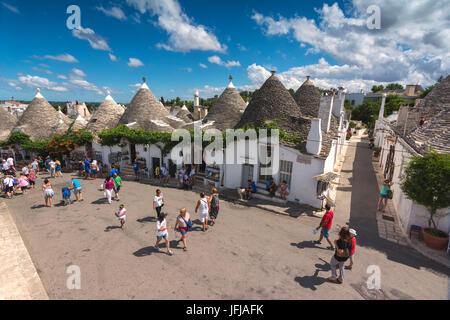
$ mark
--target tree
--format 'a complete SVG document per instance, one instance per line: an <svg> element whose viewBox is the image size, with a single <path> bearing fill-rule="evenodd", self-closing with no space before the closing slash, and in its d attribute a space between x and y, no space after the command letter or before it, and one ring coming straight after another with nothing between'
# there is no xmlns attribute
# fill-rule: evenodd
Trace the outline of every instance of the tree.
<svg viewBox="0 0 450 320"><path fill-rule="evenodd" d="M425 98L436 86L437 85L434 85L427 87L422 93L420 96L421 99Z"/></svg>
<svg viewBox="0 0 450 320"><path fill-rule="evenodd" d="M295 93L294 89L291 88L288 90L292 97L294 97Z"/></svg>
<svg viewBox="0 0 450 320"><path fill-rule="evenodd" d="M430 211L430 216L428 222L430 228L432 224L434 229L437 229L435 218L438 217L436 213L438 209L450 207L450 154L440 154L435 151L431 150L424 156L417 156L413 157L407 166L404 175L402 179L401 188L408 198L419 204L424 206Z"/></svg>
<svg viewBox="0 0 450 320"><path fill-rule="evenodd" d="M384 116L388 116L392 114L394 111L398 111L400 107L400 105L409 105L413 106L414 105L414 101L409 100L399 97L401 96L395 95L388 95L386 99L385 107L384 112Z"/></svg>
<svg viewBox="0 0 450 320"><path fill-rule="evenodd" d="M349 110L353 110L353 108L350 102L351 101L345 100L344 103L344 109Z"/></svg>
<svg viewBox="0 0 450 320"><path fill-rule="evenodd" d="M357 120L361 121L366 124L371 128L377 118L381 106L381 102L379 101L374 102L369 100L365 100L361 105L359 105L353 109L351 117L353 120Z"/></svg>
<svg viewBox="0 0 450 320"><path fill-rule="evenodd" d="M393 90L403 90L404 88L401 84L395 83L391 83L387 85L385 89L390 91Z"/></svg>
<svg viewBox="0 0 450 320"><path fill-rule="evenodd" d="M376 92L382 91L384 90L384 86L383 85L379 85L379 86L374 85L371 90L375 93Z"/></svg>

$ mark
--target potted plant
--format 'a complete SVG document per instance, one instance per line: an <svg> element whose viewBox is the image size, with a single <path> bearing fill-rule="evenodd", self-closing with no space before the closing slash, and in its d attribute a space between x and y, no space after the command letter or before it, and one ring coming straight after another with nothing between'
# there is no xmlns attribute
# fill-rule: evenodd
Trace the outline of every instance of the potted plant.
<svg viewBox="0 0 450 320"><path fill-rule="evenodd" d="M381 147L373 147L373 156L376 158L378 158L380 154L381 150Z"/></svg>
<svg viewBox="0 0 450 320"><path fill-rule="evenodd" d="M448 213L439 214L437 210L450 207L450 194L448 191L450 188L450 154L439 154L432 150L424 156L417 156L413 157L407 166L402 180L401 187L402 191L413 201L426 207L429 211L428 228L422 228L424 242L431 248L438 249L447 248L449 237L447 233L442 231L437 228L436 220L448 215Z"/></svg>

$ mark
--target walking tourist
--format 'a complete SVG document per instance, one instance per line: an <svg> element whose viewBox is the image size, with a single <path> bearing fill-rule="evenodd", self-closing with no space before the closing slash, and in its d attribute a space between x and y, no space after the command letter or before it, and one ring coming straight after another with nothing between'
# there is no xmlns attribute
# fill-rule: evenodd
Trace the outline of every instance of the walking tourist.
<svg viewBox="0 0 450 320"><path fill-rule="evenodd" d="M114 185L115 199L116 201L120 201L120 195L119 195L122 184L122 180L120 176L116 173L115 172L113 178Z"/></svg>
<svg viewBox="0 0 450 320"><path fill-rule="evenodd" d="M91 166L91 171L92 177L95 181L97 178L97 176L99 171L99 167L97 163L97 160L93 160Z"/></svg>
<svg viewBox="0 0 450 320"><path fill-rule="evenodd" d="M383 211L382 211L384 214L387 204L387 200L388 202L390 188L393 184L394 183L389 180L384 180L377 207L377 211L381 211L381 207L383 207Z"/></svg>
<svg viewBox="0 0 450 320"><path fill-rule="evenodd" d="M139 180L139 170L140 164L137 158L136 158L133 163L133 168L135 175L135 179L138 180Z"/></svg>
<svg viewBox="0 0 450 320"><path fill-rule="evenodd" d="M58 160L55 161L56 170L55 168L56 172L56 177L63 177L62 170L62 166L60 161Z"/></svg>
<svg viewBox="0 0 450 320"><path fill-rule="evenodd" d="M315 242L319 245L324 237L325 237L330 246L331 249L335 249L334 248L333 244L329 238L329 230L330 230L332 226L332 222L334 215L333 211L331 211L331 208L327 203L325 207L326 211L321 221L319 226L315 229L318 231L321 227L321 231L320 236L318 241Z"/></svg>
<svg viewBox="0 0 450 320"><path fill-rule="evenodd" d="M9 169L9 166L6 160L3 159L2 162L2 172L5 176L6 175Z"/></svg>
<svg viewBox="0 0 450 320"><path fill-rule="evenodd" d="M162 207L164 206L164 199L160 189L158 189L156 190L156 194L154 197L153 203L153 207L157 214L157 218L159 218L161 214Z"/></svg>
<svg viewBox="0 0 450 320"><path fill-rule="evenodd" d="M7 159L8 160L6 160L9 167L10 168L12 168L15 172L14 160L11 154Z"/></svg>
<svg viewBox="0 0 450 320"><path fill-rule="evenodd" d="M189 173L189 176L192 182L192 185L195 185L196 175L196 166L194 165L193 164Z"/></svg>
<svg viewBox="0 0 450 320"><path fill-rule="evenodd" d="M28 176L29 180L30 186L33 190L35 186L35 182L37 178L36 173L34 169L30 169L29 178Z"/></svg>
<svg viewBox="0 0 450 320"><path fill-rule="evenodd" d="M5 187L5 191L8 198L9 199L11 199L13 195L14 189L14 179L12 176L8 175L7 174L3 181L3 183Z"/></svg>
<svg viewBox="0 0 450 320"><path fill-rule="evenodd" d="M78 179L77 180L74 176L72 179L72 183L71 184L70 189L74 191L74 193L76 200L74 201L83 201L82 190L82 186Z"/></svg>
<svg viewBox="0 0 450 320"><path fill-rule="evenodd" d="M83 163L84 165L85 177L86 179L90 179L90 170L91 164L90 162L86 157Z"/></svg>
<svg viewBox="0 0 450 320"><path fill-rule="evenodd" d="M187 212L186 208L182 208L178 217L177 218L176 223L174 229L177 230L177 227L181 235L181 240L179 241L183 241L184 247L184 251L187 251L187 242L186 237L187 233L192 226L192 223L190 218L190 214Z"/></svg>
<svg viewBox="0 0 450 320"><path fill-rule="evenodd" d="M55 178L56 176L56 164L54 160L53 162L52 158L49 162L50 174L52 178Z"/></svg>
<svg viewBox="0 0 450 320"><path fill-rule="evenodd" d="M105 197L106 197L109 204L111 204L112 192L114 188L114 182L110 176L107 176L105 181L104 182L104 186L103 188L105 192Z"/></svg>
<svg viewBox="0 0 450 320"><path fill-rule="evenodd" d="M26 191L29 187L29 183L27 178L24 173L21 173L19 178L18 181L18 185L20 188L22 192L22 194L26 194Z"/></svg>
<svg viewBox="0 0 450 320"><path fill-rule="evenodd" d="M39 173L39 164L36 158L35 158L31 164L31 167L37 175L38 171Z"/></svg>
<svg viewBox="0 0 450 320"><path fill-rule="evenodd" d="M345 268L351 271L354 263L354 259L356 248L356 236L357 234L355 230L354 229L350 229L349 231L351 240L351 246L350 257L350 265Z"/></svg>
<svg viewBox="0 0 450 320"><path fill-rule="evenodd" d="M44 194L45 204L47 206L52 207L53 205L54 192L52 186L51 182L47 179L45 179L44 182L44 184L42 188Z"/></svg>
<svg viewBox="0 0 450 320"><path fill-rule="evenodd" d="M127 211L124 206L123 204L119 206L119 210L116 214L116 216L120 222L121 226L122 231L124 227L126 222L126 215Z"/></svg>
<svg viewBox="0 0 450 320"><path fill-rule="evenodd" d="M203 232L204 232L209 229L208 228L208 223L209 205L204 192L200 192L200 198L197 203L195 210L196 214L199 210L199 216L202 223Z"/></svg>
<svg viewBox="0 0 450 320"><path fill-rule="evenodd" d="M339 233L339 239L334 241L336 250L334 255L332 257L330 263L331 271L332 275L328 279L329 281L341 284L344 279L344 264L348 259L350 255L351 247L351 241L349 230L346 226L341 229ZM338 266L340 271L339 278L337 278L336 268Z"/></svg>
<svg viewBox="0 0 450 320"><path fill-rule="evenodd" d="M212 194L209 199L210 215L211 220L211 224L213 227L215 223L219 213L219 198L218 193L216 188L213 188L212 190Z"/></svg>
<svg viewBox="0 0 450 320"><path fill-rule="evenodd" d="M157 231L156 233L157 239L155 246L156 249L159 253L161 250L158 246L161 240L164 239L166 243L167 251L169 255L173 255L173 253L170 249L169 236L168 230L170 229L170 226L167 226L167 222L166 220L167 214L162 213L158 218L157 221L156 225Z"/></svg>

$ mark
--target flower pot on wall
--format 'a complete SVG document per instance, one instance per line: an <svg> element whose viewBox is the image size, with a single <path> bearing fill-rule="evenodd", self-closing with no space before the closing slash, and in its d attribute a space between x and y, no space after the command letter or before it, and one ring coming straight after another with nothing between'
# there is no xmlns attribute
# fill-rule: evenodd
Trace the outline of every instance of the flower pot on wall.
<svg viewBox="0 0 450 320"><path fill-rule="evenodd" d="M422 229L423 238L426 245L431 248L439 250L446 248L447 248L449 239L449 236L445 233L444 232L437 229L431 228L426 228Z"/></svg>

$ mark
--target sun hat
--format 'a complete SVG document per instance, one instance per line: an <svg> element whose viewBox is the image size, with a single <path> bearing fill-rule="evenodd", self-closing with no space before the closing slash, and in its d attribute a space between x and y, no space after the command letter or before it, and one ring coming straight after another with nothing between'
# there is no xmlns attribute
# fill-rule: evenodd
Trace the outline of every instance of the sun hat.
<svg viewBox="0 0 450 320"><path fill-rule="evenodd" d="M349 233L355 236L357 235L357 232L353 229L351 229L350 228Z"/></svg>

